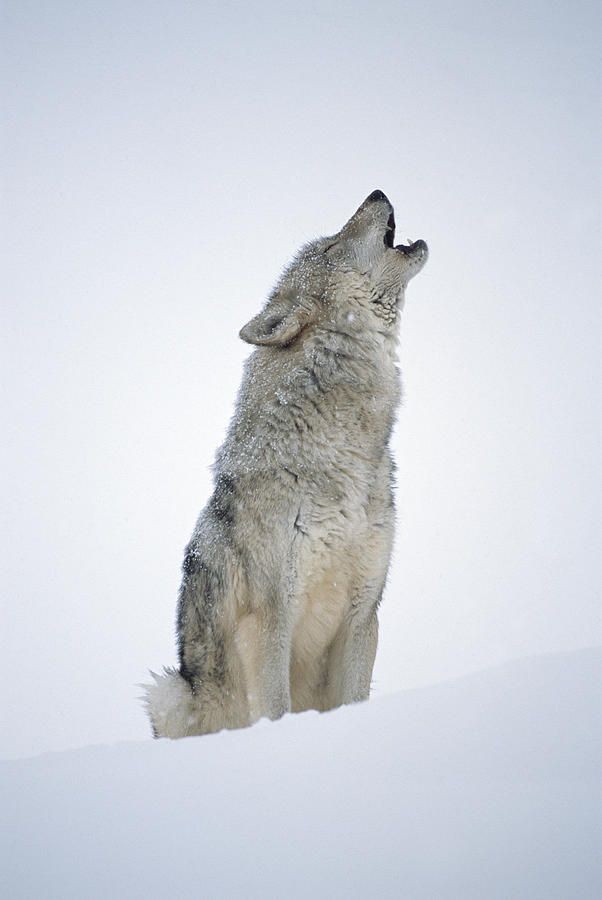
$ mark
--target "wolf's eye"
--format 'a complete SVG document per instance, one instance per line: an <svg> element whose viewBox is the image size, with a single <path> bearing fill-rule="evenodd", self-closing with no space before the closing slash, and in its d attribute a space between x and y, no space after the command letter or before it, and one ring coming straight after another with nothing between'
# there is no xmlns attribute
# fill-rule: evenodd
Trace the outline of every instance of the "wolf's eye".
<svg viewBox="0 0 602 900"><path fill-rule="evenodd" d="M338 241L334 241L334 242L326 246L322 251L323 255L329 252L332 248L336 246L337 242Z"/></svg>

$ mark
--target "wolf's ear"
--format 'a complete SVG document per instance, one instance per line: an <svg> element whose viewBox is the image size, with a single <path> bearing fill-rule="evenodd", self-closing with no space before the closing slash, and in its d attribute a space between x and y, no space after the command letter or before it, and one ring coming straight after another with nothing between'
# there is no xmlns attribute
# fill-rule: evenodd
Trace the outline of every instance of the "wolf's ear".
<svg viewBox="0 0 602 900"><path fill-rule="evenodd" d="M284 346L291 342L313 318L313 310L299 304L293 306L278 300L271 300L266 306L264 310L248 322L239 332L239 336L248 343L265 346Z"/></svg>

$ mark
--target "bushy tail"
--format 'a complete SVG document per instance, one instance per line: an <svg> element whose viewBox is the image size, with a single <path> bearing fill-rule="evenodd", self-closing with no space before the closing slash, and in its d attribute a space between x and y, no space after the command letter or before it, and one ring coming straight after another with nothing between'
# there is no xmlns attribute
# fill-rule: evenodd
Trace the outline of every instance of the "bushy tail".
<svg viewBox="0 0 602 900"><path fill-rule="evenodd" d="M145 694L141 697L149 716L154 737L182 738L188 735L197 733L194 697L190 685L180 674L176 669L166 667L161 675L151 672L154 683L140 685L144 690Z"/></svg>
<svg viewBox="0 0 602 900"><path fill-rule="evenodd" d="M189 682L174 668L166 667L160 675L150 671L154 683L140 685L144 691L142 699L150 720L154 737L182 738L188 736L212 733L227 728L247 727L250 723L248 699L242 687L243 681L241 674L236 680L228 669L223 683L216 684L208 680L205 684L200 684L193 693Z"/></svg>

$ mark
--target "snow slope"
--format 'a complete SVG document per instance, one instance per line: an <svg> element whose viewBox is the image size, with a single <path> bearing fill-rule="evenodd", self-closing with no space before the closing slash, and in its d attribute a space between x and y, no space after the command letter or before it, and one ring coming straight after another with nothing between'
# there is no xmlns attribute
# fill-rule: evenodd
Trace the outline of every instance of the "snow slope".
<svg viewBox="0 0 602 900"><path fill-rule="evenodd" d="M99 746L0 764L3 818L2 896L13 898L452 898L581 898L602 896L599 788L601 649L523 660L442 685L412 691L323 715L307 713L245 730L176 742L156 741Z"/></svg>

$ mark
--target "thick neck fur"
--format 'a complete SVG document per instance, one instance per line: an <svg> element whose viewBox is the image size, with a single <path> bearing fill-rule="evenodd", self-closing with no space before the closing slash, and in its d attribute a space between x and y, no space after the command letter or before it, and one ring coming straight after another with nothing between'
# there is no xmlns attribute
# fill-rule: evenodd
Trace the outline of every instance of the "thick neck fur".
<svg viewBox="0 0 602 900"><path fill-rule="evenodd" d="M337 467L376 465L376 450L388 442L400 395L397 361L397 327L388 325L371 308L369 298L350 292L344 304L333 304L317 322L305 330L291 345L284 347L262 347L255 350L247 361L234 417L224 444L218 453L216 468L232 474L283 468L309 478L327 474Z"/></svg>

